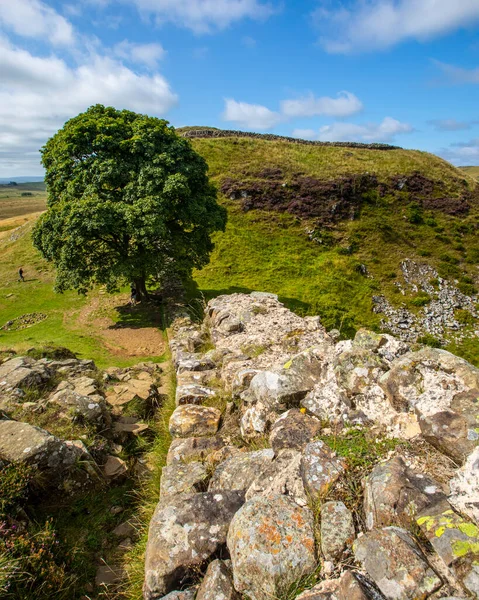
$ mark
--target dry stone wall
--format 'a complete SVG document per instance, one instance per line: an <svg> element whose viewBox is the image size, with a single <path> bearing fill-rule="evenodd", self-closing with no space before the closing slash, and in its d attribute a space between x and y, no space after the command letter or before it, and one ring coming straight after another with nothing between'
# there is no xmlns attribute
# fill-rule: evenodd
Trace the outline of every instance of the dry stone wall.
<svg viewBox="0 0 479 600"><path fill-rule="evenodd" d="M273 294L254 293L221 296L207 303L203 324L195 324L186 318L176 320L171 331L172 358L178 375L177 406L169 423L173 439L162 478L160 499L150 526L143 597L147 600L163 598L357 600L479 597L479 369L446 351L411 345L392 336L360 330L353 340L338 341L323 328L317 317L301 318L287 310ZM353 456L339 451L341 443L357 435L371 446L353 448ZM374 448L390 439L390 450L379 455ZM337 452L325 440L338 440Z"/></svg>

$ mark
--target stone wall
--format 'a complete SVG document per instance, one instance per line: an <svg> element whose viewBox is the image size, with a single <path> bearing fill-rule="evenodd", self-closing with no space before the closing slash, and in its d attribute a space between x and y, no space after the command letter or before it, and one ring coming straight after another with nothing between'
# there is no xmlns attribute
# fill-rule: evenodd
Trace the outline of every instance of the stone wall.
<svg viewBox="0 0 479 600"><path fill-rule="evenodd" d="M178 381L176 396L177 407L170 420L172 442L161 480L161 496L150 525L146 556L144 599L282 599L319 600L447 598L479 597L479 496L479 457L477 420L479 391L479 369L446 351L410 345L394 337L360 330L353 340L337 342L337 332L326 332L317 317L301 318L289 311L271 294L254 293L218 297L208 303L203 324L195 324L183 317L172 326L171 348ZM368 441L350 454L344 450L355 438Z"/></svg>

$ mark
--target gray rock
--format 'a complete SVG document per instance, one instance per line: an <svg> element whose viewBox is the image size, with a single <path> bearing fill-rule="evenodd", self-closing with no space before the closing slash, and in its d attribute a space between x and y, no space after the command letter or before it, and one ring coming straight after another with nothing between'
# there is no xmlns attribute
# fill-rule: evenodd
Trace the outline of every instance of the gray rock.
<svg viewBox="0 0 479 600"><path fill-rule="evenodd" d="M200 404L207 399L216 395L216 392L210 388L194 384L179 385L176 390L176 406L187 404Z"/></svg>
<svg viewBox="0 0 479 600"><path fill-rule="evenodd" d="M205 491L206 483L208 476L207 470L203 464L199 462L182 463L177 461L170 465L163 467L162 471L160 487L160 498L162 502L169 501L172 496L184 493L195 493Z"/></svg>
<svg viewBox="0 0 479 600"><path fill-rule="evenodd" d="M308 444L304 449L301 461L301 475L306 492L313 498L324 495L330 487L344 472L345 468L344 461L336 456L335 454L323 441L319 440Z"/></svg>
<svg viewBox="0 0 479 600"><path fill-rule="evenodd" d="M177 373L182 373L186 371L205 371L214 369L216 365L212 359L204 355L191 353L182 352L177 355L176 362Z"/></svg>
<svg viewBox="0 0 479 600"><path fill-rule="evenodd" d="M185 462L196 461L205 461L209 455L219 450L225 446L224 440L217 435L212 437L198 437L178 438L173 440L168 451L167 460L167 464L169 465L177 461Z"/></svg>
<svg viewBox="0 0 479 600"><path fill-rule="evenodd" d="M216 469L211 479L209 486L209 491L220 490L242 490L246 491L257 477L262 477L262 473L266 470L271 463L274 457L274 451L270 448L265 450L243 453L228 459L219 465Z"/></svg>
<svg viewBox="0 0 479 600"><path fill-rule="evenodd" d="M145 600L153 600L166 594L177 587L200 566L223 547L231 520L243 503L244 493L236 491L224 491L174 496L168 505L158 504L150 523L145 562L145 579L143 591Z"/></svg>
<svg viewBox="0 0 479 600"><path fill-rule="evenodd" d="M321 552L326 560L335 560L339 559L346 548L354 542L355 534L355 529L352 514L342 502L331 501L326 503L321 506Z"/></svg>
<svg viewBox="0 0 479 600"><path fill-rule="evenodd" d="M439 485L430 478L421 474L417 474L408 468L401 457L395 457L388 462L376 465L372 472L365 480L365 492L364 507L367 529L371 529L400 523L403 527L408 527L415 522L415 517L423 511L426 507L437 503L445 497Z"/></svg>
<svg viewBox="0 0 479 600"><path fill-rule="evenodd" d="M307 509L301 508L292 500L286 496L277 496L272 498L256 497L246 503L235 515L229 529L227 542L233 566L234 586L237 591L247 595L253 600L269 600L286 592L291 584L301 577L311 573L316 567L313 521L312 513Z"/></svg>
<svg viewBox="0 0 479 600"><path fill-rule="evenodd" d="M358 580L351 571L345 571L341 577L338 593L338 600L369 600L370 598L373 600L379 600L377 593L376 597L367 595L364 589Z"/></svg>
<svg viewBox="0 0 479 600"><path fill-rule="evenodd" d="M455 475L449 482L451 494L448 499L451 504L460 512L466 515L473 520L479 526L479 448L476 448L472 454L467 459L463 467L457 471Z"/></svg>
<svg viewBox="0 0 479 600"><path fill-rule="evenodd" d="M0 459L12 463L23 463L34 466L40 470L46 472L54 479L66 469L76 462L78 454L77 450L68 446L61 440L44 430L26 423L8 420L0 420Z"/></svg>
<svg viewBox="0 0 479 600"><path fill-rule="evenodd" d="M162 598L160 600L194 600L198 589L195 585L195 587L186 590L180 591L175 591L171 592Z"/></svg>
<svg viewBox="0 0 479 600"><path fill-rule="evenodd" d="M196 596L196 600L241 600L241 596L235 591L233 583L233 576L231 566L231 561L215 560L209 564L204 578L199 588Z"/></svg>
<svg viewBox="0 0 479 600"><path fill-rule="evenodd" d="M16 357L6 361L0 365L0 392L4 392L9 391L15 388L28 388L41 385L47 381L51 376L51 372L46 365L29 357Z"/></svg>
<svg viewBox="0 0 479 600"><path fill-rule="evenodd" d="M390 600L415 600L419 598L426 597L442 585L441 580L427 562L413 538L406 530L395 527L389 527L371 531L358 538L354 543L353 548L356 559L362 566L384 595Z"/></svg>
<svg viewBox="0 0 479 600"><path fill-rule="evenodd" d="M98 395L92 396L88 396L82 395L73 390L68 389L64 389L57 392L50 397L49 401L65 408L64 416L72 420L84 420L90 423L103 424L107 418L107 412L105 403L102 397Z"/></svg>
<svg viewBox="0 0 479 600"><path fill-rule="evenodd" d="M270 435L270 442L272 447L275 452L285 448L301 450L321 431L321 426L318 420L306 414L297 409L291 409L280 416L273 424Z"/></svg>
<svg viewBox="0 0 479 600"><path fill-rule="evenodd" d="M218 429L221 416L220 410L212 407L206 407L194 405L184 405L176 408L170 418L169 425L170 434L174 437L188 437L192 435L197 437L215 435Z"/></svg>
<svg viewBox="0 0 479 600"><path fill-rule="evenodd" d="M369 387L376 382L383 373L387 370L387 366L380 356L367 349L353 346L351 350L347 350L341 353L335 360L335 372L338 384L350 394L358 394L366 392Z"/></svg>
<svg viewBox="0 0 479 600"><path fill-rule="evenodd" d="M337 578L323 581L317 585L297 596L296 600L340 600L339 595L340 582Z"/></svg>
<svg viewBox="0 0 479 600"><path fill-rule="evenodd" d="M419 526L443 562L453 573L456 578L463 583L467 590L475 596L479 598L479 567L478 563L479 553L479 528L474 524L466 520L452 509L448 502L444 501L430 507L421 514L417 520Z"/></svg>

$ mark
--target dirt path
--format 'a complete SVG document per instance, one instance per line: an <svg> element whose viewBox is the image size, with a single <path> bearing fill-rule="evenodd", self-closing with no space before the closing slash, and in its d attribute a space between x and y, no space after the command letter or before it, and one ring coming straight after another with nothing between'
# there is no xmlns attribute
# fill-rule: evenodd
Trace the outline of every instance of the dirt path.
<svg viewBox="0 0 479 600"><path fill-rule="evenodd" d="M127 357L140 357L147 358L153 356L161 356L165 351L166 346L160 326L160 316L153 313L151 309L140 305L133 308L128 306L128 294L113 296L95 296L90 301L79 313L75 320L75 327L88 329L90 334L100 338L109 351L118 356ZM123 317L118 323L118 312Z"/></svg>

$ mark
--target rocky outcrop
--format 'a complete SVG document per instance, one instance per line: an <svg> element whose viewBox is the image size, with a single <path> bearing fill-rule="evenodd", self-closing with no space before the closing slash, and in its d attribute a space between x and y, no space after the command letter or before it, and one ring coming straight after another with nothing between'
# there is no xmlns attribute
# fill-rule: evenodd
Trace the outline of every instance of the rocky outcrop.
<svg viewBox="0 0 479 600"><path fill-rule="evenodd" d="M174 437L162 475L160 499L150 526L144 593L147 600L170 594L188 584L193 571L203 575L196 598L269 600L297 590L298 600L394 600L478 596L478 501L477 493L479 437L476 430L479 398L479 369L445 351L411 345L390 335L360 330L353 340L340 341L326 332L316 317L302 318L290 312L272 294L254 293L218 297L208 303L203 324L194 324L183 317L172 325L171 348L180 383L170 429ZM211 349L202 354L199 350L206 343Z"/></svg>

